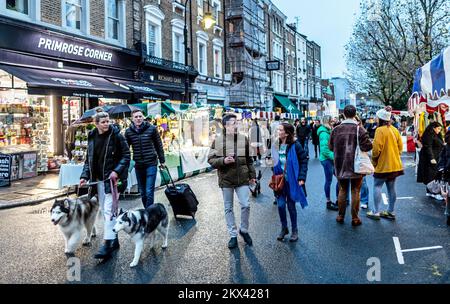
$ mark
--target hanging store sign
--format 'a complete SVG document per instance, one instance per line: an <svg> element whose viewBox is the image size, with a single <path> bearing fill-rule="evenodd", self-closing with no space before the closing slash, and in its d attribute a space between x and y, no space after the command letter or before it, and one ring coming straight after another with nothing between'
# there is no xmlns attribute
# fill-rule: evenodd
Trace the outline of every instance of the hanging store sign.
<svg viewBox="0 0 450 304"><path fill-rule="evenodd" d="M271 71L280 70L280 61L266 61L266 69L267 71Z"/></svg>

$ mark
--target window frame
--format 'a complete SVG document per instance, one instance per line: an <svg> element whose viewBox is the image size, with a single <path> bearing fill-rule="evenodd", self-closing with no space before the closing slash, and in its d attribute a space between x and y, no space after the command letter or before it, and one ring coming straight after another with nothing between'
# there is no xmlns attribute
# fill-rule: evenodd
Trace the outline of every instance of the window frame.
<svg viewBox="0 0 450 304"><path fill-rule="evenodd" d="M213 73L215 78L218 78L223 79L223 66L222 57L223 52L222 47L215 45L213 47L213 57L214 71ZM218 52L218 62L216 59L216 52ZM218 68L218 73L216 73L216 65Z"/></svg>
<svg viewBox="0 0 450 304"><path fill-rule="evenodd" d="M41 0L23 0L27 2L28 6L28 14L21 13L10 9L7 9L7 5L6 0L0 0L0 15L2 15L21 20L26 21L36 22L40 21L41 17Z"/></svg>
<svg viewBox="0 0 450 304"><path fill-rule="evenodd" d="M147 48L147 55L149 55L150 48L149 47L149 25L153 25L155 28L155 52L154 57L162 58L163 54L162 49L162 23L165 18L164 13L157 6L153 5L148 5L144 7L145 15L145 40Z"/></svg>
<svg viewBox="0 0 450 304"><path fill-rule="evenodd" d="M108 36L109 30L109 22L108 22L110 17L108 14L108 7L107 3L111 0L106 0L104 1L105 13L105 40L108 42L125 46L126 42L126 4L124 0L115 0L119 3L117 5L118 7L118 37L117 39L111 38Z"/></svg>
<svg viewBox="0 0 450 304"><path fill-rule="evenodd" d="M67 26L67 21L66 16L67 12L66 7L67 2L73 0L62 0L61 3L61 26L65 31L83 35L90 35L90 16L89 18L90 10L90 6L89 1L85 0L80 0L81 6L80 4L81 10L81 11L80 29L75 28Z"/></svg>
<svg viewBox="0 0 450 304"><path fill-rule="evenodd" d="M172 29L172 60L175 62L182 63L180 64L185 64L184 52L184 22L179 19L174 19L171 21ZM180 60L178 61L176 60L175 55L175 46L176 39L175 41L175 36L180 36Z"/></svg>

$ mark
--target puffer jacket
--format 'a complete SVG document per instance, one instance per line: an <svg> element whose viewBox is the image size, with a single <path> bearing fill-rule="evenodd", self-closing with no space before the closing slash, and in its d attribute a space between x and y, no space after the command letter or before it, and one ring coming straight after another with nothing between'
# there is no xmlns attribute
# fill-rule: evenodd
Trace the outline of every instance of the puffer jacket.
<svg viewBox="0 0 450 304"><path fill-rule="evenodd" d="M144 121L141 128L137 129L133 123L126 131L125 136L127 142L133 151L133 159L135 162L135 167L140 168L140 167L157 166L158 164L158 157L161 164L165 162L164 152L163 148L162 141L155 126L152 125L146 121Z"/></svg>
<svg viewBox="0 0 450 304"><path fill-rule="evenodd" d="M349 119L344 121L331 132L329 147L334 153L334 160L336 176L339 179L354 179L363 177L363 175L354 172L354 161L357 143L357 121ZM367 132L363 127L359 127L359 143L361 151L366 152L372 150L372 145Z"/></svg>
<svg viewBox="0 0 450 304"><path fill-rule="evenodd" d="M111 131L106 143L106 153L104 161L103 176L104 178L108 178L112 171L117 173L121 182L121 185L118 190L122 193L127 187L128 169L130 162L130 153L128 145L125 139L117 128L111 125L109 130ZM94 160L94 149L95 145L94 140L98 133L98 129L93 129L88 136L88 144L87 155L80 179L91 180L93 164ZM111 193L110 181L108 180L104 182L105 188L105 193Z"/></svg>
<svg viewBox="0 0 450 304"><path fill-rule="evenodd" d="M213 168L218 170L218 182L220 188L234 188L246 185L249 185L249 181L256 178L256 174L252 159L249 154L249 142L246 136L242 134L227 135L219 134L211 145L211 149L208 158L208 162ZM224 162L225 157L232 153L236 154L235 163L226 165Z"/></svg>
<svg viewBox="0 0 450 304"><path fill-rule="evenodd" d="M330 149L328 144L330 139L331 129L328 128L323 125L321 125L318 130L317 132L319 140L320 150L319 160L322 162L322 161L329 160L333 161L334 159L334 154Z"/></svg>

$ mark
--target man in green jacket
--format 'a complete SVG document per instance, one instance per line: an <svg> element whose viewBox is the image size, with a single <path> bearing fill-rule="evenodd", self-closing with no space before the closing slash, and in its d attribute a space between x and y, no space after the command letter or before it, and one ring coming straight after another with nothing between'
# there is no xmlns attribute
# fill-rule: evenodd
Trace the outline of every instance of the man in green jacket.
<svg viewBox="0 0 450 304"><path fill-rule="evenodd" d="M228 231L231 237L228 246L231 249L237 247L237 231L233 209L233 205L234 191L237 195L241 206L241 225L239 233L248 245L252 246L252 240L248 232L250 211L249 200L249 184L256 184L256 174L252 159L249 152L249 143L246 136L237 132L236 116L232 114L223 117L223 124L225 128L225 132L217 136L212 144L210 153L208 159L209 164L214 168L218 170L219 186L222 190L224 201L225 215Z"/></svg>
<svg viewBox="0 0 450 304"><path fill-rule="evenodd" d="M334 171L334 153L330 150L328 145L332 128L332 120L331 116L324 116L322 119L322 124L319 128L317 132L319 140L320 152L319 159L323 167L325 176L325 181L324 190L327 201L327 209L337 211L339 206L331 200L331 187ZM339 191L338 184L336 184L336 201L338 196Z"/></svg>

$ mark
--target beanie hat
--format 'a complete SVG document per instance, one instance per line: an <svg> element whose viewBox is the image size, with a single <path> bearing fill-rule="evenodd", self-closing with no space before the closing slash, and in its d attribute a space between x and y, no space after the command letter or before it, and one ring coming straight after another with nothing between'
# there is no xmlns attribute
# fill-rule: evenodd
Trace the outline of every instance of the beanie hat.
<svg viewBox="0 0 450 304"><path fill-rule="evenodd" d="M386 121L390 121L391 119L391 112L388 111L384 109L380 109L382 110L377 111L376 116L380 119Z"/></svg>

